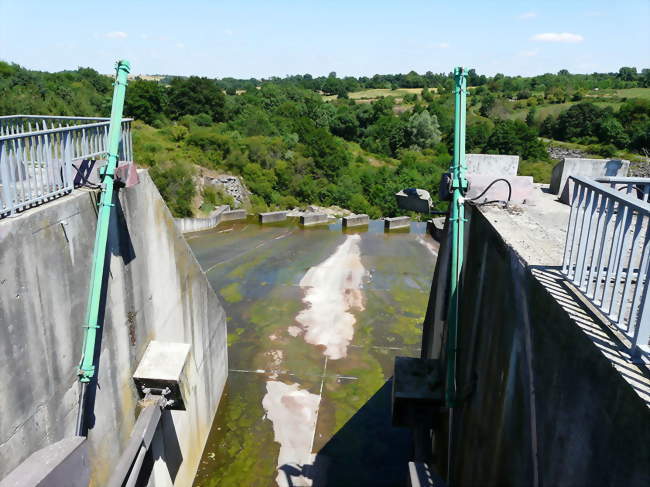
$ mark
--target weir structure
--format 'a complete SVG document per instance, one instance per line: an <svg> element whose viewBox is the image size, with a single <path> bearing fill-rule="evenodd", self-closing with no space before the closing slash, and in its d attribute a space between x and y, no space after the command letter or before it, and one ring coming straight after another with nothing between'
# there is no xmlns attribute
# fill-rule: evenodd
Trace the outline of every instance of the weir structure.
<svg viewBox="0 0 650 487"><path fill-rule="evenodd" d="M650 179L627 177L627 161L571 160L560 164L554 186L538 185L516 176L516 156L465 155L466 71L455 68L454 162L440 186L441 196L450 202L442 229L433 220L429 227L440 243L423 330L420 357L398 357L392 384L393 427L412 430L411 463L403 466L404 486L510 485L650 485L650 355ZM128 64L119 63L111 119L23 115L0 117L0 324L0 373L5 381L0 400L0 485L191 485L229 372L225 310L180 232L213 227L223 219L225 208L205 222L175 222L146 171L134 169L129 120L121 115ZM431 215L429 192L409 189L399 193L398 200ZM301 466L307 485L324 487L318 461ZM366 215L347 218L347 226L368 223ZM283 213L263 215L262 223L285 219ZM87 337L78 333L85 308ZM240 210L227 218L245 217Z"/></svg>

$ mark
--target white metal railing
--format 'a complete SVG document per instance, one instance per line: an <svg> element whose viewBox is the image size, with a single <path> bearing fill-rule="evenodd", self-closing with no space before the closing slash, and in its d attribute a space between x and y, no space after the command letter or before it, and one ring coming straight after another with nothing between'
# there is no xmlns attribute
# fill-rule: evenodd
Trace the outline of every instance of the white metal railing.
<svg viewBox="0 0 650 487"><path fill-rule="evenodd" d="M0 116L0 218L4 217L70 192L74 186L74 176L73 171L81 161L105 158L110 119L90 117L59 117L32 115ZM123 119L120 149L120 161L133 162L131 131L131 119Z"/></svg>
<svg viewBox="0 0 650 487"><path fill-rule="evenodd" d="M595 179L598 182L605 184L609 184L611 188L650 203L650 178L632 177L600 177Z"/></svg>
<svg viewBox="0 0 650 487"><path fill-rule="evenodd" d="M606 186L596 181L572 175L573 191L569 223L563 261L562 272L581 292L623 332L630 341L632 354L637 357L648 352L648 344L650 336L650 232L650 204L638 197L638 192L630 189L630 194ZM622 182L606 181L613 184L628 184L627 180Z"/></svg>

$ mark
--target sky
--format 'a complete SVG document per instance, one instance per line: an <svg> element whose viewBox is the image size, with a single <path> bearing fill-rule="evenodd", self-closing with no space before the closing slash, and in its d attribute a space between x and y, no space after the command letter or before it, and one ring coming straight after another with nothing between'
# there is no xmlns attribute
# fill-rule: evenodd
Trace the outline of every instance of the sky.
<svg viewBox="0 0 650 487"><path fill-rule="evenodd" d="M32 69L51 71L91 67L103 73L112 73L116 59L129 59L134 74L198 75L212 77L258 78L296 74L326 75L334 70L340 76L415 72L451 72L456 65L476 69L480 74L535 75L567 69L573 73L612 72L623 66L650 67L650 0L553 0L535 1L517 0L448 1L323 0L171 1L163 0L61 1L0 0L0 59Z"/></svg>

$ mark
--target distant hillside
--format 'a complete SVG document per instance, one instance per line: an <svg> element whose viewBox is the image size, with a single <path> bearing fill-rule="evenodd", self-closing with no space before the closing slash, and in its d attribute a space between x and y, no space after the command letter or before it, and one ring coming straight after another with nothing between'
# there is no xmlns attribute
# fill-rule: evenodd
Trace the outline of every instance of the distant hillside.
<svg viewBox="0 0 650 487"><path fill-rule="evenodd" d="M256 209L335 205L375 217L398 214L393 193L407 187L427 188L435 195L440 176L450 166L452 146L453 102L451 74L411 73L404 75L377 75L370 78L294 76L264 80L213 79L158 75L134 77L127 90L125 114L138 120L133 129L137 163L148 168L175 216L187 216L228 201L228 197L196 183L201 170L240 175L252 193L251 205ZM648 70L621 69L618 73L575 75L564 72L528 78L497 75L490 78L469 70L468 124L466 145L468 152L516 154L521 155L520 173L533 175L539 181L548 181L552 165L546 146L562 141L594 155L626 157L641 162L650 145L650 82ZM110 114L111 79L88 68L52 73L29 70L0 61L0 114L24 113L93 116Z"/></svg>

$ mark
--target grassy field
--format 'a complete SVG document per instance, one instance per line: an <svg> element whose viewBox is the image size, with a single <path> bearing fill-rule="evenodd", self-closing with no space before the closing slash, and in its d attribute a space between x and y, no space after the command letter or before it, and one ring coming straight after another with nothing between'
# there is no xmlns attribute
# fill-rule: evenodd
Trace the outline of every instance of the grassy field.
<svg viewBox="0 0 650 487"><path fill-rule="evenodd" d="M537 107L537 111L535 117L536 121L540 122L550 115L557 117L562 112L580 102L565 102L567 103L543 105ZM509 119L520 120L524 121L530 108L528 107L518 109L513 109L512 113L508 116ZM610 106L616 111L620 105L620 102L608 101L582 100L585 101L589 101L600 108L604 108Z"/></svg>
<svg viewBox="0 0 650 487"><path fill-rule="evenodd" d="M636 98L650 99L650 88L630 88L628 89L624 89L591 91L585 96L588 98Z"/></svg>
<svg viewBox="0 0 650 487"><path fill-rule="evenodd" d="M423 88L399 88L394 90L388 89L369 89L355 92L351 92L348 94L349 98L358 102L369 102L384 97L392 96L401 101L401 98L408 94L415 94L419 96ZM323 100L328 101L337 99L337 95L323 95ZM430 91L435 91L435 88L431 88Z"/></svg>
<svg viewBox="0 0 650 487"><path fill-rule="evenodd" d="M349 93L349 98L357 100L362 99L376 99L382 97L392 96L397 97L402 97L408 94L415 94L420 95L422 88L400 88L395 90L387 89L369 89L361 91Z"/></svg>

